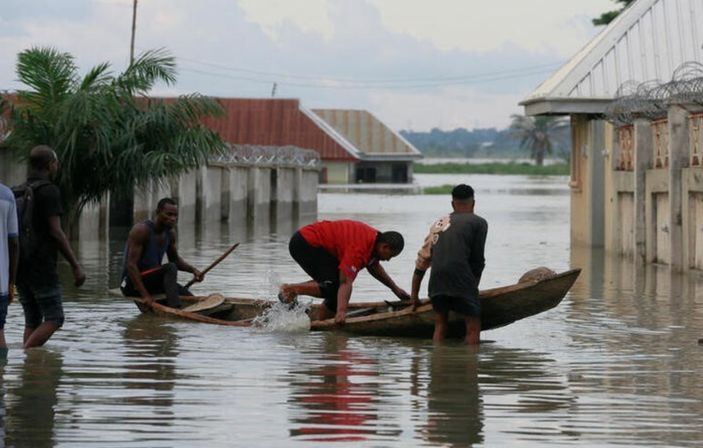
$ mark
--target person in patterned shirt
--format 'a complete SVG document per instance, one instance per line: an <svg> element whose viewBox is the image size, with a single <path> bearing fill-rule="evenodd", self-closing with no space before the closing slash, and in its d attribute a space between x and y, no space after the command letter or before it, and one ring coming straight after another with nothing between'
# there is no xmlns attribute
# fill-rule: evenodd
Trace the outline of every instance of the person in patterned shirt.
<svg viewBox="0 0 703 448"><path fill-rule="evenodd" d="M433 224L417 257L415 270L413 274L411 295L414 309L419 305L419 289L426 271L431 268L428 292L434 310L436 314L433 341L437 344L444 340L448 326L448 312L452 311L464 316L466 327L465 343L473 345L478 344L480 339L480 304L478 287L485 264L484 250L488 226L486 220L474 213L475 200L473 188L464 184L456 186L452 191L452 203L453 213L442 218Z"/></svg>

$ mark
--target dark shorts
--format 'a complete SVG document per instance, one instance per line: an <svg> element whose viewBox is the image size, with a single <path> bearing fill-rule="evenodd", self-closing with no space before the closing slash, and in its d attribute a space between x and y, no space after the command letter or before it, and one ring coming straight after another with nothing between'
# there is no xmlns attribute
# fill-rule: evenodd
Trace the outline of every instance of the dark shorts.
<svg viewBox="0 0 703 448"><path fill-rule="evenodd" d="M37 287L26 284L20 283L17 286L19 291L20 297L19 299L24 311L25 319L25 326L29 328L37 328L44 322L54 322L60 327L64 324L64 315L62 301L62 290L59 284L51 286L41 286Z"/></svg>
<svg viewBox="0 0 703 448"><path fill-rule="evenodd" d="M480 302L478 298L472 299L464 297L463 298L457 297L452 297L443 295L439 295L431 298L432 305L435 312L439 313L451 311L466 316L480 317Z"/></svg>
<svg viewBox="0 0 703 448"><path fill-rule="evenodd" d="M289 250L292 257L309 276L318 283L324 300L324 305L330 310L334 312L337 308L337 294L339 287L339 262L337 258L322 248L310 245L302 236L300 232L296 232L290 239Z"/></svg>
<svg viewBox="0 0 703 448"><path fill-rule="evenodd" d="M5 295L0 295L0 330L3 330L6 320L9 303L9 296Z"/></svg>
<svg viewBox="0 0 703 448"><path fill-rule="evenodd" d="M165 269L170 264L165 264L158 269L150 270L145 273L142 273L141 279L144 286L150 294L161 294L165 293L165 282L164 284ZM124 296L131 297L139 297L140 293L137 291L129 277L127 277L122 280L120 288ZM192 293L182 285L177 284L179 296L192 296Z"/></svg>

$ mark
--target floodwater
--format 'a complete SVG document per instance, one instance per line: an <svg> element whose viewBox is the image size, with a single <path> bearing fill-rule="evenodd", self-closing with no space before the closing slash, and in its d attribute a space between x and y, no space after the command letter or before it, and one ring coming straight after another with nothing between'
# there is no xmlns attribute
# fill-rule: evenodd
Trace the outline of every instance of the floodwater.
<svg viewBox="0 0 703 448"><path fill-rule="evenodd" d="M585 271L562 304L549 312L481 335L486 341L476 353L454 341L435 349L428 340L361 337L280 330L226 328L141 315L129 301L108 296L107 288L116 284L124 235L114 232L110 245L82 244L80 254L90 278L80 291L66 286L66 326L43 348L23 352L19 344L22 328L21 307L12 305L6 331L11 346L6 364L0 368L2 380L0 408L6 447L141 447L440 446L703 446L703 347L696 342L703 336L703 278L698 275L671 275L665 267L640 268L593 250L569 250L569 195L566 178L418 175L422 185L469 182L477 189L477 212L488 220L487 264L482 287L511 284L526 270L543 264L559 271L578 266ZM296 222L250 228L179 229L181 254L196 266L205 266L235 240L242 246L194 290L273 299L276 282L305 279L287 254L287 242ZM432 220L449 210L448 197L325 194L319 197L320 218L355 218L383 229L398 229L406 236L406 251L384 265L397 282L409 289L414 254ZM355 285L354 301L390 299L391 294L364 272Z"/></svg>

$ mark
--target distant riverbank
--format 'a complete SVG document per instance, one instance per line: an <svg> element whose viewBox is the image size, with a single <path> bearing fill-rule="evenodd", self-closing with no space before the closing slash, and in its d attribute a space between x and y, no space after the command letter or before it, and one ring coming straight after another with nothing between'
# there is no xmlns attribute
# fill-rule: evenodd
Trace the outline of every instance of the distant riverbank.
<svg viewBox="0 0 703 448"><path fill-rule="evenodd" d="M414 173L431 174L489 174L512 175L568 175L570 171L569 165L565 163L556 163L548 165L539 166L529 163L520 163L511 161L509 162L492 162L482 163L450 162L434 164L414 164Z"/></svg>

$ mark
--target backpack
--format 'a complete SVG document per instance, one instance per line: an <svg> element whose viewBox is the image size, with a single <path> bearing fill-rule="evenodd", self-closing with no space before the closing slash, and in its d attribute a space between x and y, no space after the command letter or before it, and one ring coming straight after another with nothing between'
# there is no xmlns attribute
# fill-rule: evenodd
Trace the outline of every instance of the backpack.
<svg viewBox="0 0 703 448"><path fill-rule="evenodd" d="M30 183L28 182L12 188L15 198L18 217L19 238L20 250L20 262L27 262L31 259L37 248L37 237L33 222L35 195L36 190L46 185L50 185L52 182L45 180L38 180Z"/></svg>

